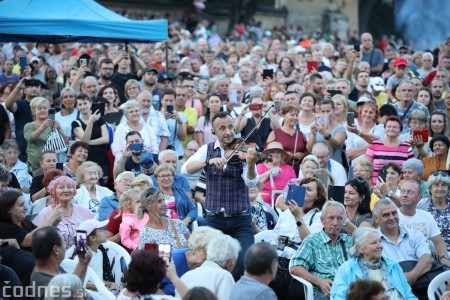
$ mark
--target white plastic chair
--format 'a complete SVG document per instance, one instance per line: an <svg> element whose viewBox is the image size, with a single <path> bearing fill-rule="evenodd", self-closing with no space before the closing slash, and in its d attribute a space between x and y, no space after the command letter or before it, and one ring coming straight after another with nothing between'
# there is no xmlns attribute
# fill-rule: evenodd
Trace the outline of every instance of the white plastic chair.
<svg viewBox="0 0 450 300"><path fill-rule="evenodd" d="M439 300L442 295L446 290L446 282L450 282L450 271L445 271L434 278L430 283L427 290L428 299L431 300L435 300L435 299Z"/></svg>
<svg viewBox="0 0 450 300"><path fill-rule="evenodd" d="M262 242L270 243L272 241L274 234L273 235L273 230L267 230L265 231L260 232L256 234L255 233L254 240L255 238L255 243Z"/></svg>
<svg viewBox="0 0 450 300"><path fill-rule="evenodd" d="M202 216L203 214L203 210L202 205L198 202L193 202L196 204L197 208L197 212L199 216ZM196 220L192 222L192 231L193 231L197 228L199 227L198 222L197 220Z"/></svg>
<svg viewBox="0 0 450 300"><path fill-rule="evenodd" d="M313 289L313 285L308 281L296 275L294 275L291 273L292 261L291 259L289 266L289 271L292 277L303 284L304 288L305 299L314 299Z"/></svg>
<svg viewBox="0 0 450 300"><path fill-rule="evenodd" d="M96 299L114 300L117 298L105 287L104 283L90 267L88 267L83 285L85 287L87 282L90 282L94 284L98 292L89 291L89 295L97 293L101 296L99 297L95 296ZM69 259L64 259L60 265L65 271L69 273L73 273L77 265L77 261Z"/></svg>
<svg viewBox="0 0 450 300"><path fill-rule="evenodd" d="M129 253L122 247L116 243L109 241L102 244L107 250L108 257L112 268L112 273L115 277L115 282L119 287L121 284L121 280L123 275L126 271L128 266L131 261L131 257Z"/></svg>

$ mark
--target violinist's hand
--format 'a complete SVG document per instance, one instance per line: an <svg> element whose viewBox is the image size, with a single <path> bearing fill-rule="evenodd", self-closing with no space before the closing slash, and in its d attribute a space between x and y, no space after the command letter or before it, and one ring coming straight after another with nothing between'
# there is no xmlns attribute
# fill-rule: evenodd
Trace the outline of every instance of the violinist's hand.
<svg viewBox="0 0 450 300"><path fill-rule="evenodd" d="M253 148L249 148L247 152L246 161L249 166L255 165L258 159L258 157L255 149Z"/></svg>
<svg viewBox="0 0 450 300"><path fill-rule="evenodd" d="M223 169L223 168L226 164L226 159L222 157L217 157L219 158L213 158L209 160L209 164L214 166L218 169Z"/></svg>

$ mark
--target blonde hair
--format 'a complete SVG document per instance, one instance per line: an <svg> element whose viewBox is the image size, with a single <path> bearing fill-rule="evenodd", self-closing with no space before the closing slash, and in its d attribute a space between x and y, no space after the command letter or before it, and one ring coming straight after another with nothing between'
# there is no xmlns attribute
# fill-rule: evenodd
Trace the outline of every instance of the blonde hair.
<svg viewBox="0 0 450 300"><path fill-rule="evenodd" d="M200 248L206 248L210 240L214 237L218 235L223 234L222 231L207 226L203 226L195 229L190 236L188 241L188 245L189 249L194 250Z"/></svg>
<svg viewBox="0 0 450 300"><path fill-rule="evenodd" d="M99 179L103 177L103 171L101 167L96 163L91 161L85 161L79 166L76 173L78 183L84 183L85 179L85 175L87 171L87 169L91 167L95 167L97 170Z"/></svg>
<svg viewBox="0 0 450 300"><path fill-rule="evenodd" d="M341 94L336 94L338 95L334 95L331 99L333 100L337 100L341 102L341 103L344 107L344 110L345 116L348 112L348 103L346 97Z"/></svg>
<svg viewBox="0 0 450 300"><path fill-rule="evenodd" d="M153 187L153 183L148 176L142 173L135 177L131 183L131 188L136 188L140 185L143 184L147 184L150 186L148 187Z"/></svg>
<svg viewBox="0 0 450 300"><path fill-rule="evenodd" d="M49 100L43 97L36 97L32 99L30 103L30 107L31 109L32 115L34 115L36 107L40 105L45 104L48 106L46 107L50 107L50 103Z"/></svg>
<svg viewBox="0 0 450 300"><path fill-rule="evenodd" d="M131 205L133 196L138 195L139 195L143 192L140 189L136 188L132 188L122 194L119 200L118 210L118 214L114 217L117 218L124 214L123 213L127 212L130 205ZM136 212L137 212L138 207L137 207L133 209L133 213L134 211L136 216L137 216ZM142 219L142 217L138 217L138 219Z"/></svg>
<svg viewBox="0 0 450 300"><path fill-rule="evenodd" d="M170 171L172 174L173 176L175 173L175 169L171 166L167 164L163 164L159 166L158 166L154 172L155 177L159 175L161 172L166 171Z"/></svg>
<svg viewBox="0 0 450 300"><path fill-rule="evenodd" d="M146 189L142 192L140 200L141 204L139 208L139 209L136 210L135 214L137 218L142 219L142 218L145 212L146 213L150 214L150 213L147 208L155 202L158 197L158 195L163 193L160 190L153 187L149 187L151 188Z"/></svg>

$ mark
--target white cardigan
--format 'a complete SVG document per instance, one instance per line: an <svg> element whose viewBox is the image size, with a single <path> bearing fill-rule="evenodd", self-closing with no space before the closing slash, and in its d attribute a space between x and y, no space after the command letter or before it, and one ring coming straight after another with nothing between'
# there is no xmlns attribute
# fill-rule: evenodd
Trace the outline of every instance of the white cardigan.
<svg viewBox="0 0 450 300"><path fill-rule="evenodd" d="M75 196L72 200L73 204L77 204L82 206L90 210L94 215L96 220L98 217L98 209L100 202L104 197L111 196L114 192L109 189L100 185L96 185L96 201L92 201L90 194L86 187L82 183L77 190L77 194Z"/></svg>

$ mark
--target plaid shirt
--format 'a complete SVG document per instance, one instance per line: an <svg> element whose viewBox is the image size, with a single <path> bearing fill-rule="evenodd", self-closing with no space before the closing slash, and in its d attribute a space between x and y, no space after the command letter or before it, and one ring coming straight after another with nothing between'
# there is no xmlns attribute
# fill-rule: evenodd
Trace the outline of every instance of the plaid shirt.
<svg viewBox="0 0 450 300"><path fill-rule="evenodd" d="M333 280L339 267L346 261L341 242L342 240L345 244L347 253L347 260L349 256L349 250L351 247L351 238L349 235L341 233L336 244L335 245L323 229L319 232L310 234L301 244L296 253L292 258L290 263L290 267L297 266L302 266L313 275L320 278L329 279ZM321 291L318 287L314 285L314 294Z"/></svg>

